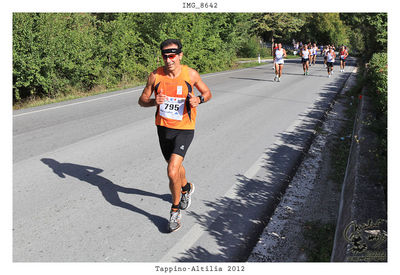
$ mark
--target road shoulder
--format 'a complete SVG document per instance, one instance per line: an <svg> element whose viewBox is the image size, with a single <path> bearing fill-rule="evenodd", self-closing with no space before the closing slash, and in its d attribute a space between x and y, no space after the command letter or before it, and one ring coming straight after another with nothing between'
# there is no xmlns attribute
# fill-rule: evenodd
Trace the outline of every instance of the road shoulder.
<svg viewBox="0 0 400 275"><path fill-rule="evenodd" d="M316 255L313 245L316 237L324 247L325 259L329 261L335 226L338 214L341 189L340 185L331 177L331 152L337 142L349 142L349 137L342 135L342 130L348 122L344 114L349 103L347 99L339 96L321 127L317 128L314 140L275 210L247 262L297 262L312 261L324 255ZM355 74L353 74L348 81L342 93L346 92L355 82Z"/></svg>

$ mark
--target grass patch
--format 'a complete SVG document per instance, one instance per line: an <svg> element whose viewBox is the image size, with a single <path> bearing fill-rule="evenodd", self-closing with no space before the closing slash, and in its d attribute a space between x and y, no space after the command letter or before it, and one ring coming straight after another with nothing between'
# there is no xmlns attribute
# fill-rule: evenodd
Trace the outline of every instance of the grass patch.
<svg viewBox="0 0 400 275"><path fill-rule="evenodd" d="M137 86L143 85L147 82L144 80L131 83L125 84L127 83L120 84L113 88L107 88L99 86L89 91L72 90L66 94L61 94L54 97L40 98L35 97L29 98L25 100L14 104L13 109L15 110L34 107L50 104L71 100L101 94L107 93L130 88L133 88ZM213 73L226 70L232 70L246 68L261 66L265 65L267 63L258 63L258 57L256 58L239 58L235 60L231 67L226 69L207 72L203 73ZM300 57L293 55L288 55L286 59L294 59ZM252 62L242 63L238 63L238 61L254 61ZM272 57L265 57L264 59L272 59Z"/></svg>
<svg viewBox="0 0 400 275"><path fill-rule="evenodd" d="M36 97L29 98L23 101L14 104L13 109L15 110L34 107L50 104L71 100L85 97L97 95L116 91L131 88L145 84L145 82L135 82L129 84L119 85L116 87L108 89L104 87L99 86L89 91L72 90L66 94L60 94L54 97L34 98Z"/></svg>
<svg viewBox="0 0 400 275"><path fill-rule="evenodd" d="M135 81L137 82L120 84L116 87L107 89L107 88L99 86L89 91L72 90L67 94L61 94L54 97L39 98L35 97L29 98L25 100L14 104L13 109L15 110L34 107L66 101L80 98L102 94L116 91L126 89L133 88L141 85L145 85L146 81ZM225 69L230 70L253 67L265 65L265 63L258 63L258 60L253 62L245 63L239 63L235 62L230 68ZM213 73L226 70L222 70L219 70L207 72L204 73ZM254 60L254 58L250 58L249 60Z"/></svg>
<svg viewBox="0 0 400 275"><path fill-rule="evenodd" d="M349 120L345 121L344 125L334 138L330 146L330 154L331 168L329 173L328 178L333 181L340 185L342 184L344 178L348 160L349 152L351 144L352 137L353 123L354 120L348 117Z"/></svg>
<svg viewBox="0 0 400 275"><path fill-rule="evenodd" d="M335 230L335 225L330 223L323 223L320 221L309 221L304 224L303 229L303 235L305 243L302 249L307 255L308 262L330 262L331 252L332 252Z"/></svg>
<svg viewBox="0 0 400 275"><path fill-rule="evenodd" d="M347 108L345 112L345 116L346 120L341 128L330 145L330 153L331 169L328 178L337 183L339 187L343 182L347 165L350 148L352 139L357 137L352 137L354 124L354 121L356 117L359 100L358 96L360 95L364 84L364 79L361 72L358 76L357 84L345 93L347 94L339 96L347 101Z"/></svg>

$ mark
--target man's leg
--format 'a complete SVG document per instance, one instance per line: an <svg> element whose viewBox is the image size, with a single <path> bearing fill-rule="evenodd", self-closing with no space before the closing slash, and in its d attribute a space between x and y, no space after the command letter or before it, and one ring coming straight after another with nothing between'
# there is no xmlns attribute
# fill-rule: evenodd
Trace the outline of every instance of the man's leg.
<svg viewBox="0 0 400 275"><path fill-rule="evenodd" d="M182 164L183 160L182 156L176 154L172 154L168 162L168 169L169 185L172 196L172 204L175 206L179 205L182 187L187 183L186 181L185 170Z"/></svg>
<svg viewBox="0 0 400 275"><path fill-rule="evenodd" d="M177 230L181 227L181 216L179 207L180 197L181 197L182 181L181 174L184 173L184 169L182 165L183 157L176 154L172 154L168 162L168 168L167 168L169 180L169 185L172 196L172 204L170 213L169 228L170 232L173 232Z"/></svg>
<svg viewBox="0 0 400 275"><path fill-rule="evenodd" d="M187 184L186 173L184 166L181 164L179 171L181 182L182 186L181 186L182 188Z"/></svg>

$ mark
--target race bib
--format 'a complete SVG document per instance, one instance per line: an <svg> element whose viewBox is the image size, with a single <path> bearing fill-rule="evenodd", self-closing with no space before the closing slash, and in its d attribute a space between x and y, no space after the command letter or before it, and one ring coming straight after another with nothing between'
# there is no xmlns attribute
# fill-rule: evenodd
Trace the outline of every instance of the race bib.
<svg viewBox="0 0 400 275"><path fill-rule="evenodd" d="M182 120L183 116L185 100L185 98L167 97L163 104L160 105L160 110L159 108L160 116L167 118L175 120Z"/></svg>

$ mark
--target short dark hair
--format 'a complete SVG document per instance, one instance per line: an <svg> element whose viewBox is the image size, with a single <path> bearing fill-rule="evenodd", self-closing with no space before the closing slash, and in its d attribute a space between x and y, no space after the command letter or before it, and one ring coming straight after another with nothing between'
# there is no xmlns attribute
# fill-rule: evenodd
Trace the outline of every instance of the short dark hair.
<svg viewBox="0 0 400 275"><path fill-rule="evenodd" d="M182 45L180 41L181 40L175 39L168 39L164 41L160 44L160 50L161 50L166 46L173 44L177 45L179 50L183 49L182 48Z"/></svg>

